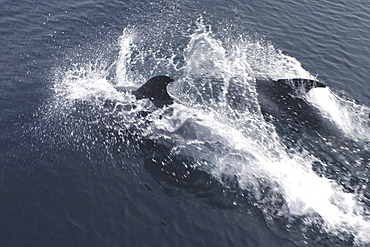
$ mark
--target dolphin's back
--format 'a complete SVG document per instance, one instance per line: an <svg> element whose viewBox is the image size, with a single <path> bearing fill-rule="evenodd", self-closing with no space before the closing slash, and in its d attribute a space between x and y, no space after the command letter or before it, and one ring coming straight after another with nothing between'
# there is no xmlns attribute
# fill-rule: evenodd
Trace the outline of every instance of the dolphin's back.
<svg viewBox="0 0 370 247"><path fill-rule="evenodd" d="M325 87L324 84L316 80L308 79L295 78L293 79L265 80L257 80L256 85L257 86L258 98L262 113L266 116L271 116L280 119L284 121L288 119L295 119L302 124L307 124L314 128L321 125L321 118L316 110L304 99L303 95L307 94L311 89L319 87Z"/></svg>

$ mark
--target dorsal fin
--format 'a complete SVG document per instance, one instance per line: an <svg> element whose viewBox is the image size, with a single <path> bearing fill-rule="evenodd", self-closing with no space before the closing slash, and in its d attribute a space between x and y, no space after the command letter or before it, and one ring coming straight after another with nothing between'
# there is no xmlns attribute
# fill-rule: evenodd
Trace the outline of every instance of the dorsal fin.
<svg viewBox="0 0 370 247"><path fill-rule="evenodd" d="M280 79L276 81L279 83L283 83L290 86L293 89L303 89L305 93L306 92L307 92L313 88L320 87L326 87L324 84L316 80L311 79L293 78L291 79Z"/></svg>
<svg viewBox="0 0 370 247"><path fill-rule="evenodd" d="M173 101L172 97L168 94L167 90L167 86L170 82L174 81L173 79L167 76L155 76L147 81L147 82L138 89L133 92L137 100L147 98L151 100L157 107L161 108L165 106L165 105L169 105L173 103Z"/></svg>

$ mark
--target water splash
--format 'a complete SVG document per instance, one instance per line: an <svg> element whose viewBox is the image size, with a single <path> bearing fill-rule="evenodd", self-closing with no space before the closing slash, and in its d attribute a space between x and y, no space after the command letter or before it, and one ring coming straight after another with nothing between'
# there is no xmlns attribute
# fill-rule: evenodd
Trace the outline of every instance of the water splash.
<svg viewBox="0 0 370 247"><path fill-rule="evenodd" d="M369 116L370 108L355 103L355 102L341 98L331 91L327 86L326 88L316 88L310 91L307 96L307 100L313 105L319 109L322 115L330 121L348 137L356 141L368 143L370 142L370 131L369 125L370 121Z"/></svg>
<svg viewBox="0 0 370 247"><path fill-rule="evenodd" d="M72 68L66 71L61 71L57 72L61 76L57 76L57 80L53 86L52 90L54 91L54 99L63 101L61 103L72 102L76 100L95 101L100 99L115 98L120 98L120 96L115 89L111 82L107 79L109 74L108 67L100 62L94 63L82 64L74 64Z"/></svg>
<svg viewBox="0 0 370 247"><path fill-rule="evenodd" d="M125 28L123 31L123 33L119 39L119 48L120 46L119 54L118 58L116 62L116 85L121 86L134 86L133 82L133 78L135 78L135 75L131 73L130 67L131 69L132 60L131 58L133 53L133 49L134 45L133 42L135 38L135 33L131 29Z"/></svg>
<svg viewBox="0 0 370 247"><path fill-rule="evenodd" d="M227 186L223 179L226 176L236 178L241 190L248 191L256 205L268 214L294 221L298 218L303 218L306 225L319 224L319 228L339 237L351 234L358 245L369 243L370 222L368 208L360 202L362 196L354 192L347 192L333 180L318 175L311 169L314 162L324 166L336 166L320 159L302 148L298 150L286 148L273 125L264 120L258 102L255 84L257 78L313 78L295 58L286 55L269 43L258 40L251 41L248 37L240 37L233 43L225 43L213 35L211 28L200 19L195 30L189 37L189 41L181 54L176 51L169 55L157 56L160 51L152 49L143 51L144 45L138 45L136 38L143 44L147 41L133 30L126 28L119 42L120 48L117 60L114 65L116 69L114 80L109 80L109 71L112 66L101 63L80 64L57 74L53 89L54 94L44 114L44 121L48 123L53 121L66 122L62 128L51 128L70 142L76 142L76 146L87 146L95 144L96 135L100 134L92 130L96 127L108 126L110 130L117 127L121 130L134 128L141 136L157 142L163 142L170 147L171 155L189 156L195 159L194 168L206 171ZM138 86L149 74L162 71L168 74L174 73L178 80L170 86L170 93L178 100L171 108L172 113L168 114L167 109L155 111L150 106L150 102L136 102L130 91L120 92L116 86ZM359 139L367 139L366 122L358 118L354 119L353 115L364 111L361 107L345 107L346 114L337 110L349 105L327 93L322 94L312 90L307 100L320 109L326 117L332 120L349 136ZM137 117L138 112L149 109L153 113L144 120ZM127 110L117 110L117 106L136 104ZM78 102L85 102L88 107L78 111ZM353 124L359 121L362 129L354 131ZM113 102L113 108L106 108L106 101ZM108 151L110 138L103 141ZM329 102L330 108L321 108ZM127 140L127 145L135 145ZM349 118L353 122L346 122Z"/></svg>

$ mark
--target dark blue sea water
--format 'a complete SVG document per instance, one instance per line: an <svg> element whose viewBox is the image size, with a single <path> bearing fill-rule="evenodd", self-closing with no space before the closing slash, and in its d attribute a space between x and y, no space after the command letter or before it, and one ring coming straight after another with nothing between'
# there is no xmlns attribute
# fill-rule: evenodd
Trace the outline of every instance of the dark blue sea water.
<svg viewBox="0 0 370 247"><path fill-rule="evenodd" d="M370 119L370 7L366 1L273 1L269 0L211 1L96 1L77 1L1 0L0 25L0 246L325 246L370 246ZM311 115L303 110L279 117L263 114L260 104L261 94L258 90L261 81L270 82L282 78L316 79L325 84L327 88L316 88L292 98L306 104L320 119L301 120ZM138 87L154 75L168 75L175 79L168 88L176 103L158 110L147 100L136 101L129 88Z"/></svg>

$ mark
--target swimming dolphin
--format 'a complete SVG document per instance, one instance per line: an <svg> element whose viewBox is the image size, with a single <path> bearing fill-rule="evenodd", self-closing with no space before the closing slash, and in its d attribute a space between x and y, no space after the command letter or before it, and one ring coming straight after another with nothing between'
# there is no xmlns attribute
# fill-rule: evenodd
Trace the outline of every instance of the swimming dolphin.
<svg viewBox="0 0 370 247"><path fill-rule="evenodd" d="M311 89L320 87L321 88L327 87L324 84L316 80L308 79L295 78L291 79L267 80L256 80L256 87L258 95L258 101L261 107L261 111L265 118L272 117L284 121L290 120L297 121L301 124L307 124L311 127L315 128L322 124L322 118L317 110L313 107L304 99L304 95L308 93Z"/></svg>

